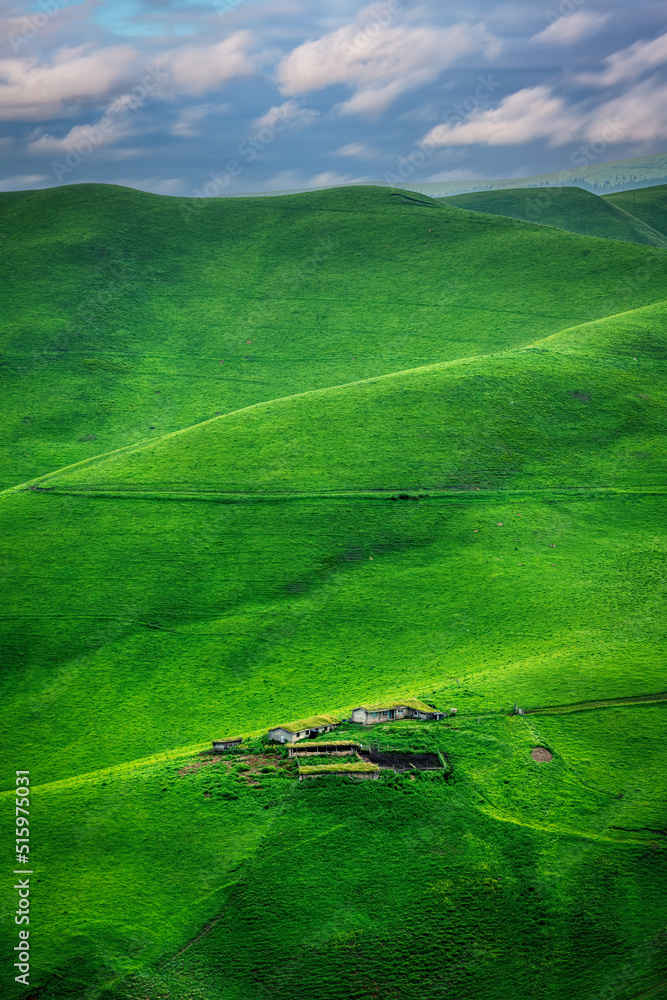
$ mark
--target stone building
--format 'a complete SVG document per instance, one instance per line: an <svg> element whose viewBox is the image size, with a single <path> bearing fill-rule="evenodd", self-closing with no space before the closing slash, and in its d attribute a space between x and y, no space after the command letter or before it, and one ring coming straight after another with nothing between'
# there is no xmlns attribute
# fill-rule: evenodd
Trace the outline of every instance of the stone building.
<svg viewBox="0 0 667 1000"><path fill-rule="evenodd" d="M239 748L243 742L243 738L239 737L211 741L212 743L214 752L221 752Z"/></svg>
<svg viewBox="0 0 667 1000"><path fill-rule="evenodd" d="M401 701L381 703L369 703L361 705L352 711L351 720L366 725L402 719L413 718L428 721L439 720L443 718L443 713L416 699L402 699Z"/></svg>
<svg viewBox="0 0 667 1000"><path fill-rule="evenodd" d="M306 738L312 739L324 732L332 731L341 724L341 719L330 715L318 715L273 727L268 732L269 739L282 743L293 743Z"/></svg>

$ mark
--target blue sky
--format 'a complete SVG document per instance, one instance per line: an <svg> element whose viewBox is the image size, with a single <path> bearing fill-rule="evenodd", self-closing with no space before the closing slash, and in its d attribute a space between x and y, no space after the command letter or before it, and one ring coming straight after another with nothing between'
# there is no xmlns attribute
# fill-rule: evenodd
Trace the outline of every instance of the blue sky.
<svg viewBox="0 0 667 1000"><path fill-rule="evenodd" d="M210 0L119 0L115 2L42 0L25 6L0 3L0 150L4 161L0 189L10 190L94 181L118 183L166 194L198 195L282 190L338 183L408 179L417 182L521 176L664 151L667 146L667 34L663 3L567 0L448 3L413 0L378 0L370 5L346 0Z"/></svg>

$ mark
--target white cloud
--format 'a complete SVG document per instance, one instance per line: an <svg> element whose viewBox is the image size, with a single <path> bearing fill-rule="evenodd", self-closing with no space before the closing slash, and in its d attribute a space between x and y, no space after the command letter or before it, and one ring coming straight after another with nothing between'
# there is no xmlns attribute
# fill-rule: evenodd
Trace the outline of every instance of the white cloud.
<svg viewBox="0 0 667 1000"><path fill-rule="evenodd" d="M50 64L40 64L34 57L0 59L0 120L43 120L60 116L74 105L108 98L124 81L129 82L138 71L138 52L130 46L113 46L93 52L88 45L74 48L64 48L55 53Z"/></svg>
<svg viewBox="0 0 667 1000"><path fill-rule="evenodd" d="M436 79L442 70L470 54L482 52L488 56L496 55L501 45L483 24L471 25L462 23L446 28L393 23L392 4L378 3L364 9L353 22L316 40L307 41L282 59L278 67L277 76L281 92L286 95L296 95L318 90L337 84L349 85L354 91L353 96L338 109L345 113L376 114L382 112L404 91L429 83Z"/></svg>
<svg viewBox="0 0 667 1000"><path fill-rule="evenodd" d="M504 99L496 109L473 111L464 122L455 125L441 124L430 131L422 142L436 146L459 146L478 143L490 146L514 145L546 138L549 146L560 146L569 142L582 141L602 144L602 148L620 142L654 142L667 140L667 85L651 79L636 85L624 94L594 106L584 102L571 106L545 86L524 89Z"/></svg>
<svg viewBox="0 0 667 1000"><path fill-rule="evenodd" d="M602 104L589 116L584 129L584 137L590 141L602 139L607 142L655 142L659 140L667 141L667 85L651 79L636 85L625 93Z"/></svg>
<svg viewBox="0 0 667 1000"><path fill-rule="evenodd" d="M608 13L603 14L580 10L561 17L550 24L544 29L532 37L532 41L540 43L571 45L590 35L599 29L610 18Z"/></svg>
<svg viewBox="0 0 667 1000"><path fill-rule="evenodd" d="M218 43L210 45L186 45L162 51L150 65L138 50L129 45L111 46L95 50L89 45L59 49L49 62L41 62L34 56L0 59L0 120L38 121L68 116L82 104L98 104L126 91L145 96L149 93L170 96L181 94L199 94L215 89L231 78L252 73L255 66L245 51L251 40L250 32L238 31Z"/></svg>
<svg viewBox="0 0 667 1000"><path fill-rule="evenodd" d="M253 127L257 130L264 128L274 129L277 124L289 124L291 129L305 127L313 123L319 115L319 111L299 106L297 101L291 99L278 106L271 107L266 113L255 120Z"/></svg>
<svg viewBox="0 0 667 1000"><path fill-rule="evenodd" d="M251 75L255 69L254 60L248 56L247 51L252 41L252 35L246 30L235 32L220 42L212 45L201 45L187 44L164 51L155 60L156 67L168 75L171 86L177 93L199 95L216 89L223 83L235 77Z"/></svg>
<svg viewBox="0 0 667 1000"><path fill-rule="evenodd" d="M372 160L377 159L377 155L365 142L351 142L341 147L335 151L334 155L345 157L353 157L365 160Z"/></svg>
<svg viewBox="0 0 667 1000"><path fill-rule="evenodd" d="M667 60L667 32L650 41L639 41L607 57L603 61L606 67L602 72L580 73L576 79L580 83L594 86L607 87L623 82L633 81L651 70L664 64Z"/></svg>
<svg viewBox="0 0 667 1000"><path fill-rule="evenodd" d="M61 155L77 152L81 155L89 155L94 149L108 146L127 136L131 131L130 113L142 107L143 102L130 94L123 94L113 100L102 117L92 124L77 125L71 128L65 136L59 138L49 133L41 134L40 129L30 138L26 147L28 152L37 155Z"/></svg>
<svg viewBox="0 0 667 1000"><path fill-rule="evenodd" d="M576 137L579 127L579 122L566 107L562 99L553 95L547 86L542 85L532 88L525 88L505 98L496 109L473 111L464 122L455 125L441 124L430 131L423 141L437 146L464 145L479 143L493 146L518 144L540 138L548 138L550 146L561 145Z"/></svg>
<svg viewBox="0 0 667 1000"><path fill-rule="evenodd" d="M349 174L340 174L334 171L324 171L311 177L307 184L308 187L323 187L344 185L350 183L353 179Z"/></svg>

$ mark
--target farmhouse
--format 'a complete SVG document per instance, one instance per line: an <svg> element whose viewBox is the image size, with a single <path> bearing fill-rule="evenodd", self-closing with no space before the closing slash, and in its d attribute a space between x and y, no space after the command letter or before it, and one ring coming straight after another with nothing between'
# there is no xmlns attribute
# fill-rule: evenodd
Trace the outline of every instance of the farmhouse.
<svg viewBox="0 0 667 1000"><path fill-rule="evenodd" d="M242 737L236 737L212 741L213 748L214 752L222 752L240 747L243 741Z"/></svg>
<svg viewBox="0 0 667 1000"><path fill-rule="evenodd" d="M414 718L429 721L443 719L443 713L416 699L404 699L399 702L371 703L362 705L354 709L351 716L352 722L359 722L366 725L400 719Z"/></svg>
<svg viewBox="0 0 667 1000"><path fill-rule="evenodd" d="M341 719L328 715L318 715L273 727L268 732L269 739L282 743L294 743L302 739L315 737L324 732L329 732L341 724Z"/></svg>

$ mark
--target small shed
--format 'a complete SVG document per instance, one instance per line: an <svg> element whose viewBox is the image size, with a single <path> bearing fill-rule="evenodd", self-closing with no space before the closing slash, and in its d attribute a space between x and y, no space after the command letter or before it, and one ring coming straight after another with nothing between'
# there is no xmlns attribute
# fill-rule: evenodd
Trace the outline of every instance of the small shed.
<svg viewBox="0 0 667 1000"><path fill-rule="evenodd" d="M341 719L330 715L318 715L273 727L268 732L269 739L281 743L293 743L306 738L312 739L324 732L332 731L341 724Z"/></svg>
<svg viewBox="0 0 667 1000"><path fill-rule="evenodd" d="M239 748L243 741L243 737L235 737L233 738L229 738L212 741L213 751L216 752L222 752Z"/></svg>
<svg viewBox="0 0 667 1000"><path fill-rule="evenodd" d="M414 718L426 721L439 720L443 718L443 713L417 699L404 699L400 701L381 703L367 703L354 709L351 717L353 722L358 722L367 725L402 719Z"/></svg>

